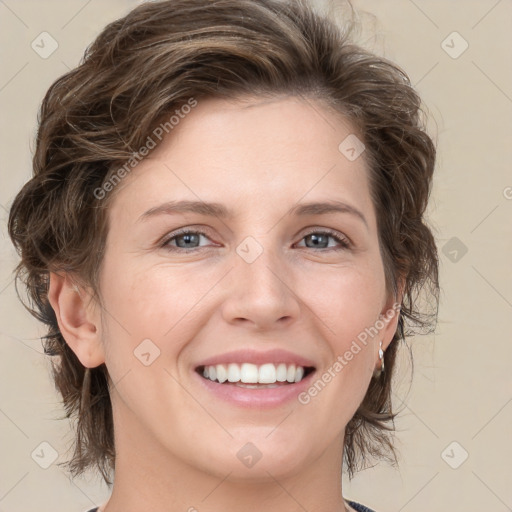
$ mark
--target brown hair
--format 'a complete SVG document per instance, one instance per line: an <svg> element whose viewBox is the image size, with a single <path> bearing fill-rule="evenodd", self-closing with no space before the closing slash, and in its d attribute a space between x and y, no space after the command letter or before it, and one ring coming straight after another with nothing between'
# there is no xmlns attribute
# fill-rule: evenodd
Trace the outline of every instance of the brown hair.
<svg viewBox="0 0 512 512"><path fill-rule="evenodd" d="M252 0L174 0L143 3L123 18L108 25L87 50L80 65L57 80L48 91L41 105L32 179L20 190L10 210L9 233L21 257L16 277L27 286L30 311L49 328L44 340L46 354L52 356L53 376L64 403L67 418L77 418L73 458L67 463L74 476L95 465L109 485L115 458L108 371L104 364L86 371L61 334L48 298L49 272L71 272L98 292L97 278L104 251L107 229L106 212L112 193L103 198L97 193L145 144L160 122L194 98L293 95L320 101L346 116L367 148L363 156L368 166L388 292L396 294L400 276L405 284L397 331L385 354L385 373L372 379L365 398L346 429L344 456L350 479L370 456L397 462L391 438L395 416L391 404L391 382L398 342L421 329L427 333L435 328L439 293L437 248L431 231L424 221L435 163L435 147L423 126L421 102L405 73L398 67L349 41L349 30L314 12L304 1ZM433 299L434 313L427 313L418 306L421 290L427 290Z"/></svg>

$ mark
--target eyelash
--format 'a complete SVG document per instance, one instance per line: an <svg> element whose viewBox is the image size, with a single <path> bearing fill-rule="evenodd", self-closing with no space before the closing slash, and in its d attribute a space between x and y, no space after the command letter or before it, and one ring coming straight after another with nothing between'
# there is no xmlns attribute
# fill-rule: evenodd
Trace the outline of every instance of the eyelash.
<svg viewBox="0 0 512 512"><path fill-rule="evenodd" d="M172 246L171 247L170 242L183 235L190 234L197 234L208 238L208 234L199 229L185 229L172 233L161 242L161 247L174 252L193 252L201 249L205 249L205 247L188 248L183 248ZM341 247L334 247L318 249L310 248L316 251L319 250L326 252L350 249L351 244L347 238L341 236L336 232L328 229L319 230L313 230L303 235L301 241L308 236L313 234L322 235L327 235L335 240L339 243ZM307 249L309 247L302 247Z"/></svg>

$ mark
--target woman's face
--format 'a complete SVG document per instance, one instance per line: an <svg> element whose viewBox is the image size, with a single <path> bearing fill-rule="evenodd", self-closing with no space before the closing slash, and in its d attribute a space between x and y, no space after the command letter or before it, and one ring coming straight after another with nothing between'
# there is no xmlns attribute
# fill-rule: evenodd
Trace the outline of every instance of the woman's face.
<svg viewBox="0 0 512 512"><path fill-rule="evenodd" d="M215 99L203 100L173 128L170 135L119 184L109 210L109 231L100 281L103 308L100 328L106 364L115 387L111 388L117 442L148 458L153 466L159 458L222 477L241 478L291 474L329 459L333 463L341 458L344 429L362 401L378 359L379 340L386 348L396 328L396 318L384 323L378 321L395 302L387 295L364 154L354 159L361 147L355 147L350 125L318 103L293 97L268 101L259 99L238 103ZM380 333L363 336L377 323ZM222 383L203 376L206 365L209 377L226 381ZM316 206L312 203L330 204L338 209ZM184 227L192 233L177 235Z"/></svg>

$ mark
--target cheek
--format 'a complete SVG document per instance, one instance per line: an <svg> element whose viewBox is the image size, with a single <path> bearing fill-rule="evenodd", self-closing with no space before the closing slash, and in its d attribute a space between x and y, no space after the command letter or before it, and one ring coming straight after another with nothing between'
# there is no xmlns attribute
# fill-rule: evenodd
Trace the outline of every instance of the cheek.
<svg viewBox="0 0 512 512"><path fill-rule="evenodd" d="M307 303L321 322L322 331L338 354L343 352L353 339L375 324L379 316L385 292L384 276L379 270L379 265L354 265L346 268L331 269L323 275L317 275L315 279L316 286L311 286L311 280L304 282L302 296L306 298Z"/></svg>
<svg viewBox="0 0 512 512"><path fill-rule="evenodd" d="M137 259L119 259L115 263L106 261L103 284L105 302L116 315L116 319L134 336L152 337L160 339L174 327L178 321L197 303L204 292L197 287L198 283L190 272L186 272L178 268L170 268L163 265L150 266L146 265L139 265Z"/></svg>

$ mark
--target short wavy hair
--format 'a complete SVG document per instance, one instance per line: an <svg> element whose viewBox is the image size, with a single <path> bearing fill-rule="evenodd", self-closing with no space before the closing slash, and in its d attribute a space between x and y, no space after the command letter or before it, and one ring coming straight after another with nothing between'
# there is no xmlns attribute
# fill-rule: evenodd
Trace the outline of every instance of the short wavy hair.
<svg viewBox="0 0 512 512"><path fill-rule="evenodd" d="M304 0L169 0L143 3L122 18L109 24L89 47L79 65L55 81L45 95L40 110L32 177L17 195L10 210L9 233L21 259L16 271L16 285L24 284L28 297L24 304L48 329L43 341L46 355L51 356L53 377L65 408L65 416L76 420L72 459L65 463L74 477L95 466L109 486L115 465L115 447L108 371L105 364L86 370L63 338L48 298L50 272L72 272L99 297L98 275L105 249L108 206L113 193L102 199L97 192L134 156L160 122L192 99L292 95L317 101L344 115L365 145L364 159L367 165L388 292L396 295L401 278L404 284L397 330L385 354L385 373L372 379L362 403L345 429L344 459L350 479L371 456L397 464L393 439L395 413L392 409L391 384L398 343L413 334L435 330L439 298L438 255L432 231L424 219L431 188L436 156L435 144L426 132L424 108L406 73L393 63L351 42L352 21L340 24L322 15ZM419 299L425 289L435 310L426 312Z"/></svg>

